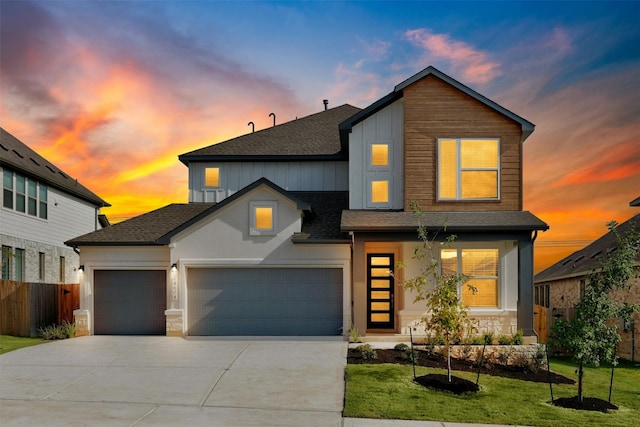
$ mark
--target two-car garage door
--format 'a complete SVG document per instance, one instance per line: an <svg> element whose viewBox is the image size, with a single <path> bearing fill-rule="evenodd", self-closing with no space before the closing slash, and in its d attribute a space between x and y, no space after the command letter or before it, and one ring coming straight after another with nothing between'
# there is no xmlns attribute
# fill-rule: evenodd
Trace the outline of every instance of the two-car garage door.
<svg viewBox="0 0 640 427"><path fill-rule="evenodd" d="M338 268L190 268L187 274L188 310L188 335L243 335L286 336L341 335L342 319L342 269Z"/></svg>

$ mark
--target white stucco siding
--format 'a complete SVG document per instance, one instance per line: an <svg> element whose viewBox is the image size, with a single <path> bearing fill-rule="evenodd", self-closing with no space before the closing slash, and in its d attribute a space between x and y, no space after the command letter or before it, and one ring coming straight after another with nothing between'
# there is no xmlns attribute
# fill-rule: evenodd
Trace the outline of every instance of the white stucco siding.
<svg viewBox="0 0 640 427"><path fill-rule="evenodd" d="M170 264L176 263L178 267L176 274L177 285L179 290L172 308L183 309L188 319L187 295L188 289L188 269L193 268L232 267L236 268L293 267L342 268L343 278L343 319L347 328L351 321L350 305L350 244L294 244L291 240L293 233L300 231L302 223L301 214L296 205L289 199L267 187L260 187L230 204L208 218L177 235L172 239ZM255 236L250 234L250 205L251 201L277 201L277 235Z"/></svg>
<svg viewBox="0 0 640 427"><path fill-rule="evenodd" d="M265 178L277 185L290 191L348 191L348 161L312 161L306 162L292 161L290 162L248 162L192 163L189 168L189 202L213 202L222 200L261 178ZM216 188L207 188L204 184L205 169L209 167L217 167L220 171L220 185Z"/></svg>
<svg viewBox="0 0 640 427"><path fill-rule="evenodd" d="M379 208L402 209L404 200L403 191L403 144L404 140L403 121L403 101L400 99L354 126L349 137L349 157L350 161L349 176L349 209L373 209L377 207L368 200L370 193L368 186L371 179L381 179L390 180L390 197L389 204ZM370 166L370 157L369 152L371 144L389 144L390 167L377 169Z"/></svg>

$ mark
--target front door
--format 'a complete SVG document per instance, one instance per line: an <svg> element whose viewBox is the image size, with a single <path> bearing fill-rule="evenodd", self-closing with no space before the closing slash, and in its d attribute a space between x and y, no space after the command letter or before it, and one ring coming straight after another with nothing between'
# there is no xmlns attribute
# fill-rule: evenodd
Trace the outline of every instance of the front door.
<svg viewBox="0 0 640 427"><path fill-rule="evenodd" d="M367 329L394 329L394 278L392 274L394 263L394 254L385 253L383 254L367 254Z"/></svg>

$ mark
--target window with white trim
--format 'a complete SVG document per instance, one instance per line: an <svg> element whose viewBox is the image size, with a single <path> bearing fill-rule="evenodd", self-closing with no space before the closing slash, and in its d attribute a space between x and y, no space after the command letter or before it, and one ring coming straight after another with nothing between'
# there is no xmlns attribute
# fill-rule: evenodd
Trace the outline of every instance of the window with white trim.
<svg viewBox="0 0 640 427"><path fill-rule="evenodd" d="M21 248L15 248L14 255L15 259L14 278L15 281L20 281L20 282L24 281L25 267L25 250Z"/></svg>
<svg viewBox="0 0 640 427"><path fill-rule="evenodd" d="M459 291L462 297L463 302L470 307L477 307L490 308L499 306L499 249L463 249L441 249L441 266L442 274L462 274L467 280L466 284L462 285ZM477 288L476 292L470 290L467 284Z"/></svg>
<svg viewBox="0 0 640 427"><path fill-rule="evenodd" d="M3 198L2 207L43 219L48 219L48 186L37 181L19 174L7 169L3 169Z"/></svg>
<svg viewBox="0 0 640 427"><path fill-rule="evenodd" d="M496 138L485 138L481 139L463 138L454 139L450 138L439 138L438 143L438 200L498 200L500 196L499 188L500 170L499 162L500 140Z"/></svg>
<svg viewBox="0 0 640 427"><path fill-rule="evenodd" d="M276 228L277 224L277 201L252 201L249 203L250 209L250 235L275 235L277 232Z"/></svg>

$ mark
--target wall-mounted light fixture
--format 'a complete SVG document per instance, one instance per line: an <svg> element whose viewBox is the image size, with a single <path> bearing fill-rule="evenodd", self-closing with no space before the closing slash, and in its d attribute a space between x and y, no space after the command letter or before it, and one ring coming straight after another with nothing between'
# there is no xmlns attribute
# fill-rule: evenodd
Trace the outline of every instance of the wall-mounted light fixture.
<svg viewBox="0 0 640 427"><path fill-rule="evenodd" d="M171 265L171 268L174 272L177 268L177 264L175 263Z"/></svg>
<svg viewBox="0 0 640 427"><path fill-rule="evenodd" d="M78 269L79 271L83 271L84 273L84 265L80 265Z"/></svg>

